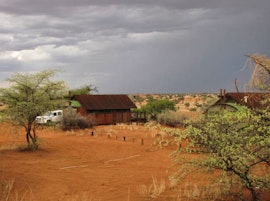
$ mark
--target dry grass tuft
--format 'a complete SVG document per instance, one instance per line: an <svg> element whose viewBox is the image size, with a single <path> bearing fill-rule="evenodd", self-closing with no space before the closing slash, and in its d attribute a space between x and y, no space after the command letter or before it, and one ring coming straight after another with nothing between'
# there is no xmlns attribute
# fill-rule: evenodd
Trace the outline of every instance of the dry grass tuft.
<svg viewBox="0 0 270 201"><path fill-rule="evenodd" d="M94 197L88 194L90 193L83 192L85 193L82 193L75 195L72 196L68 199L64 201L101 201L101 199L93 198Z"/></svg>
<svg viewBox="0 0 270 201"><path fill-rule="evenodd" d="M195 184L191 184L187 183L183 188L179 189L177 195L175 196L174 201L179 201L183 200L192 201L198 201L203 200L207 201L218 200L223 200L224 197L226 197L226 192L227 192L223 187L218 184L213 184L209 186L208 185L204 186L199 185Z"/></svg>
<svg viewBox="0 0 270 201"><path fill-rule="evenodd" d="M156 180L158 179L152 176L152 182L149 186L145 185L140 186L138 189L139 194L143 197L148 198L156 198L166 190L167 186L165 180L166 179L161 179L160 181Z"/></svg>
<svg viewBox="0 0 270 201"><path fill-rule="evenodd" d="M15 183L15 179L6 180L2 179L0 181L0 201L32 201L33 199L33 197L31 189L25 191L24 193L20 194L16 189L14 185Z"/></svg>
<svg viewBox="0 0 270 201"><path fill-rule="evenodd" d="M14 144L4 144L6 145L1 145L0 147L0 151L6 151L17 150L18 149L18 145Z"/></svg>

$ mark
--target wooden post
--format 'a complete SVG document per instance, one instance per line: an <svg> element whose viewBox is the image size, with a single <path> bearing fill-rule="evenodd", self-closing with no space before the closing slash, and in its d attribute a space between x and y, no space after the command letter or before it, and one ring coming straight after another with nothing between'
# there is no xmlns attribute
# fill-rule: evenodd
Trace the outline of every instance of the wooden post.
<svg viewBox="0 0 270 201"><path fill-rule="evenodd" d="M141 145L144 145L144 139L142 137L141 141Z"/></svg>

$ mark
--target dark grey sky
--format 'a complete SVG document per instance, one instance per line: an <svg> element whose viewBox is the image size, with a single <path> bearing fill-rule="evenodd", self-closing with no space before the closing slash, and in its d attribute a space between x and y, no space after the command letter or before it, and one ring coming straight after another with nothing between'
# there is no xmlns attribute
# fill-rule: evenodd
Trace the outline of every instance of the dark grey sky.
<svg viewBox="0 0 270 201"><path fill-rule="evenodd" d="M0 87L5 86L5 79L15 72L35 72L50 68L64 70L58 75L58 79L65 80L69 88L80 87L90 83L96 85L100 93L183 93L218 92L220 88L225 88L229 91L235 91L233 79L238 78L241 91L250 77L250 68L242 69L246 60L245 54L260 53L270 56L270 0L264 0L75 0L7 0L0 0Z"/></svg>

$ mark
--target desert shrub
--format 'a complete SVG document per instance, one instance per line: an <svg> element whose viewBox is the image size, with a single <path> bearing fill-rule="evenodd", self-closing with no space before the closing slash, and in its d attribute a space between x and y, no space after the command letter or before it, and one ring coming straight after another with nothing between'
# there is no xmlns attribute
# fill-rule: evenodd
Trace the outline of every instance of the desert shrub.
<svg viewBox="0 0 270 201"><path fill-rule="evenodd" d="M130 96L131 100L133 100L135 102L143 102L144 100L144 98L138 95L139 96L136 95L134 96Z"/></svg>
<svg viewBox="0 0 270 201"><path fill-rule="evenodd" d="M87 118L83 116L82 116L72 109L66 109L64 113L62 122L63 130L79 129L83 129L92 127L93 123Z"/></svg>
<svg viewBox="0 0 270 201"><path fill-rule="evenodd" d="M159 100L154 100L149 102L145 105L141 107L141 108L136 111L141 112L145 112L148 120L155 120L157 119L157 115L163 112L163 111L170 110L175 110L175 102L168 99L161 99Z"/></svg>
<svg viewBox="0 0 270 201"><path fill-rule="evenodd" d="M179 97L179 102L182 101L184 101L184 97L185 96L181 95Z"/></svg>
<svg viewBox="0 0 270 201"><path fill-rule="evenodd" d="M155 99L152 95L147 95L146 99L147 99L148 102L152 102L156 100Z"/></svg>
<svg viewBox="0 0 270 201"><path fill-rule="evenodd" d="M157 122L163 125L171 126L175 127L176 126L180 126L184 125L184 121L189 118L185 115L185 114L177 112L171 110L167 110L157 115Z"/></svg>
<svg viewBox="0 0 270 201"><path fill-rule="evenodd" d="M194 111L192 112L197 111L197 108L195 107L193 107L188 110L190 111Z"/></svg>

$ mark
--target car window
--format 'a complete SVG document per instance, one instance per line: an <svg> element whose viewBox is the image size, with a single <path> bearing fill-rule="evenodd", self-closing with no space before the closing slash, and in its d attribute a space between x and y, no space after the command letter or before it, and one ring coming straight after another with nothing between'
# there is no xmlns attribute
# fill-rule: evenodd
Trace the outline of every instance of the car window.
<svg viewBox="0 0 270 201"><path fill-rule="evenodd" d="M43 116L50 116L51 113L50 112L46 112Z"/></svg>

